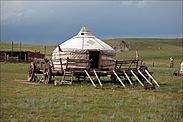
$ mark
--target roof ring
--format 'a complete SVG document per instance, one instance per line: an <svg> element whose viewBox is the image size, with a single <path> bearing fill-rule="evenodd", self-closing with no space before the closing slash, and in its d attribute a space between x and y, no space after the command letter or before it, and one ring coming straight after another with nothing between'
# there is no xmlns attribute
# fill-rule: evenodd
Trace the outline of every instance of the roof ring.
<svg viewBox="0 0 183 122"><path fill-rule="evenodd" d="M81 35L84 35L84 33L81 33Z"/></svg>

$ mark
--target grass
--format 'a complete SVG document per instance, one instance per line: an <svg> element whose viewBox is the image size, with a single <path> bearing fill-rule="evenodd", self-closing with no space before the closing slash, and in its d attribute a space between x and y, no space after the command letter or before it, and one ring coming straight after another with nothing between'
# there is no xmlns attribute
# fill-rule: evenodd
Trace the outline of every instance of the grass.
<svg viewBox="0 0 183 122"><path fill-rule="evenodd" d="M170 53L175 49L174 51L177 52L181 51L181 47L177 44L177 48L172 48L176 45L175 42L170 41L170 45L166 42L164 47L160 39L158 43L161 43L165 50L169 45L169 49L166 55L162 55L157 50L157 56L161 58L156 59L156 55L144 46L144 49L138 48L140 55L144 58L144 62L149 66L150 70L154 72L153 77L157 80L161 87L154 90L144 90L136 81L134 89L131 87L124 81L128 88L122 88L118 82L110 83L112 82L103 81L104 87L100 88L101 87L94 88L89 81L80 82L76 81L71 85L66 85L55 87L51 84L47 85L42 84L36 85L29 85L18 82L15 80L27 80L26 75L28 67L28 64L0 63L1 68L0 73L1 71L0 88L1 102L0 111L1 109L0 122L11 121L49 121L115 121L119 122L124 121L143 121L147 122L150 121L179 122L183 121L183 84L182 86L183 77L177 77L172 75L174 70L175 70L180 66L179 61L181 61L181 53L172 53L175 58L175 64L176 68L170 69L169 67L168 54ZM134 48L127 52L117 52L117 58L129 58L133 57L134 52ZM148 57L155 59L155 67L152 68L151 61ZM143 42L146 43L145 40L138 40ZM148 55L152 53L152 57ZM129 53L131 56L127 57ZM110 43L114 40L111 40Z"/></svg>
<svg viewBox="0 0 183 122"><path fill-rule="evenodd" d="M130 59L135 58L135 52L137 49L139 56L139 58L142 59L147 66L152 66L153 63L153 61L156 66L168 67L170 65L170 61L169 58L172 57L174 58L175 67L179 68L181 61L182 63L183 55L183 39L126 39L124 40L132 45L132 46L130 49L130 51L124 52L118 52L116 56L117 59ZM107 40L108 44L112 45L117 41L121 41L125 39L114 39L112 40Z"/></svg>

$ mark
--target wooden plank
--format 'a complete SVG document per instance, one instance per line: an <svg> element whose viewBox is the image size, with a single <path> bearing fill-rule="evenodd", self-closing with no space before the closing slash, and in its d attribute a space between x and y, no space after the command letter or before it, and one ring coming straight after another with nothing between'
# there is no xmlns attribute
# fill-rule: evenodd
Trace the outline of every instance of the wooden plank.
<svg viewBox="0 0 183 122"><path fill-rule="evenodd" d="M86 70L84 70L86 74L90 80L93 86L96 87L96 86L93 81L92 79Z"/></svg>
<svg viewBox="0 0 183 122"><path fill-rule="evenodd" d="M96 77L101 87L102 87L102 83L101 83L99 78L95 70L96 69L93 70Z"/></svg>
<svg viewBox="0 0 183 122"><path fill-rule="evenodd" d="M68 62L68 65L71 66L83 66L87 67L88 66L87 63L75 62Z"/></svg>
<svg viewBox="0 0 183 122"><path fill-rule="evenodd" d="M117 71L122 70L124 69L120 67L122 67L123 64L123 67L128 65L128 67L130 70L132 65L133 67L133 63L135 67L137 70L138 64L140 61L141 60L118 60L116 61L115 70L119 70Z"/></svg>
<svg viewBox="0 0 183 122"><path fill-rule="evenodd" d="M67 68L67 71L80 71L87 70L87 68Z"/></svg>
<svg viewBox="0 0 183 122"><path fill-rule="evenodd" d="M140 61L138 60L117 60L116 63L119 64L124 64L137 63Z"/></svg>
<svg viewBox="0 0 183 122"><path fill-rule="evenodd" d="M115 66L115 64L110 64L106 65L101 66L103 67L106 67Z"/></svg>
<svg viewBox="0 0 183 122"><path fill-rule="evenodd" d="M150 74L146 69L145 71L154 82L158 87L160 87L158 83L156 81Z"/></svg>
<svg viewBox="0 0 183 122"><path fill-rule="evenodd" d="M142 71L141 73L139 69L138 71L145 80L151 85L153 84L142 74Z"/></svg>
<svg viewBox="0 0 183 122"><path fill-rule="evenodd" d="M124 87L125 87L124 83L123 83L115 71L113 69L113 72L122 85Z"/></svg>
<svg viewBox="0 0 183 122"><path fill-rule="evenodd" d="M61 57L60 60L61 70L63 71L62 61Z"/></svg>
<svg viewBox="0 0 183 122"><path fill-rule="evenodd" d="M58 64L53 64L55 65L59 65L60 67L60 63ZM66 65L66 63L61 64L64 65Z"/></svg>
<svg viewBox="0 0 183 122"><path fill-rule="evenodd" d="M66 71L68 67L68 61L69 57L67 57L66 67Z"/></svg>
<svg viewBox="0 0 183 122"><path fill-rule="evenodd" d="M125 71L124 69L123 72L131 85L133 86L133 85L129 77Z"/></svg>
<svg viewBox="0 0 183 122"><path fill-rule="evenodd" d="M53 70L55 70L55 69L52 59L50 59L52 66Z"/></svg>
<svg viewBox="0 0 183 122"><path fill-rule="evenodd" d="M143 83L141 82L132 70L131 71L131 72L140 84L144 87Z"/></svg>
<svg viewBox="0 0 183 122"><path fill-rule="evenodd" d="M78 63L76 62L83 63L87 63L91 60L83 59L67 59L69 63L70 62L75 62Z"/></svg>
<svg viewBox="0 0 183 122"><path fill-rule="evenodd" d="M115 62L115 68L114 68L116 72L117 68L117 59Z"/></svg>
<svg viewBox="0 0 183 122"><path fill-rule="evenodd" d="M136 68L120 68L122 69L117 69L117 71L121 71L126 70L124 71L132 70L136 70Z"/></svg>
<svg viewBox="0 0 183 122"><path fill-rule="evenodd" d="M90 69L90 60L86 59L71 59L67 58L66 69L67 70L78 70L76 69L81 70L86 70Z"/></svg>

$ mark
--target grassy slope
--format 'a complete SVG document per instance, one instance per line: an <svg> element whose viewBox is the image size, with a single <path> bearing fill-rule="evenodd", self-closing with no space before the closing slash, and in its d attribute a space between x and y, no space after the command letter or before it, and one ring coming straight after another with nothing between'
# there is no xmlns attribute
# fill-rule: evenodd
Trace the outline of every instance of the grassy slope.
<svg viewBox="0 0 183 122"><path fill-rule="evenodd" d="M153 61L154 62L156 66L163 66L168 67L170 63L169 57L173 57L175 62L175 66L178 68L183 59L183 40L181 39L114 39L112 40L107 40L107 41L111 46L114 42L124 40L130 43L133 45L132 49L129 50L131 51L123 52L118 52L116 56L117 59L133 59L135 56L135 51L138 50L139 57L140 59L144 60L145 64L149 66L152 66Z"/></svg>
<svg viewBox="0 0 183 122"><path fill-rule="evenodd" d="M162 42L162 40L154 40L159 42L154 45L154 41L146 40L150 42L146 42L143 40L134 40L139 42L142 41L136 48L138 49L140 55L144 60L146 64L151 64L149 57L157 60L159 64L149 68L154 71L154 77L159 83L161 87L155 90L144 90L137 82L135 87L122 88L118 82L114 83L104 83L104 87L95 89L90 83L84 82L80 83L76 82L71 86L63 86L55 87L51 84L47 85L28 85L15 82L15 80L25 80L28 64L7 64L1 63L1 80L0 84L1 96L1 108L0 121L71 121L183 121L183 101L182 77L173 76L172 74L175 69L168 68L169 62L165 63L170 54L178 60L181 61L181 47L174 41ZM128 52L117 53L117 58L129 58L133 57L135 49L133 49ZM161 46L162 50L157 52L157 46ZM156 49L154 53L152 49L147 48L150 44L154 50ZM31 44L29 49L35 48ZM108 42L109 43L113 43L113 40ZM164 56L162 52L167 53ZM171 52L175 50L175 54ZM175 66L179 66L178 62Z"/></svg>
<svg viewBox="0 0 183 122"><path fill-rule="evenodd" d="M133 59L135 56L135 51L138 50L139 55L140 59L144 60L147 64L147 65L151 65L152 63L153 62L159 66L160 65L168 66L166 64L170 65L169 64L169 57L171 57L172 56L175 60L175 65L176 63L178 68L181 61L182 61L183 55L182 56L183 50L183 40L181 39L113 39L111 40L106 40L105 42L109 43L108 44L113 46L113 45L115 42L123 40L127 42L132 44L134 46L129 50L131 51L123 52L117 52L116 57L118 59ZM38 51L42 53L44 53L44 46L42 45L22 44L22 50L34 51ZM0 50L11 50L11 42L0 42ZM46 55L49 59L53 51L57 45L47 45L46 48ZM20 44L18 43L14 43L14 50L19 50Z"/></svg>

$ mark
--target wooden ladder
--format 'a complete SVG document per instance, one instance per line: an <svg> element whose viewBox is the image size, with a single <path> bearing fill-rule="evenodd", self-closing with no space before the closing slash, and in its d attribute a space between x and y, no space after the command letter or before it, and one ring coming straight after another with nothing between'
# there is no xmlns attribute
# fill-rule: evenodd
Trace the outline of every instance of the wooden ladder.
<svg viewBox="0 0 183 122"><path fill-rule="evenodd" d="M62 77L61 84L67 84L71 85L73 80L73 72L71 71L65 71L64 69L64 73ZM65 76L70 76L72 78L69 80L65 80Z"/></svg>

